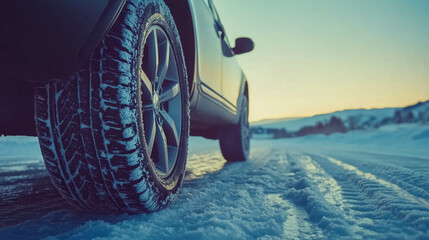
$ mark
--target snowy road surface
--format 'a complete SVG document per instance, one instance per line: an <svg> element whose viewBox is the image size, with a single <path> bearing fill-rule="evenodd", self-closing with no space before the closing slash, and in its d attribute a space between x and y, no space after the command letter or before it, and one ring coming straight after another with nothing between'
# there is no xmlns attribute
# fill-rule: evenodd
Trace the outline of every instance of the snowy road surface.
<svg viewBox="0 0 429 240"><path fill-rule="evenodd" d="M0 142L0 239L50 238L55 239L89 239L96 238L119 239L336 239L403 239L407 238L429 239L429 155L402 154L397 151L368 151L364 148L340 148L332 144L321 147L313 141L298 142L290 140L253 140L251 158L248 162L227 164L221 156L216 142L199 138L191 138L186 180L178 198L168 209L152 214L128 215L96 215L77 211L67 205L51 185L37 148L37 140L33 138L3 138Z"/></svg>

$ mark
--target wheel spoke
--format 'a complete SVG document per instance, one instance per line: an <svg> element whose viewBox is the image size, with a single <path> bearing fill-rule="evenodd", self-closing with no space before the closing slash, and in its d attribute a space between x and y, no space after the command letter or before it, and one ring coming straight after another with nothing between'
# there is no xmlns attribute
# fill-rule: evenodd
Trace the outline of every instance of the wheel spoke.
<svg viewBox="0 0 429 240"><path fill-rule="evenodd" d="M176 125L174 121L166 111L160 111L161 115L164 121L163 122L163 127L165 131L166 136L168 145L178 147L179 145L179 136L177 130Z"/></svg>
<svg viewBox="0 0 429 240"><path fill-rule="evenodd" d="M169 65L170 57L170 44L167 38L165 41L160 44L159 49L159 55L160 53L159 60L160 58L158 73L158 77L157 90L160 90L164 81L164 80L166 77Z"/></svg>
<svg viewBox="0 0 429 240"><path fill-rule="evenodd" d="M149 157L152 153L156 135L156 129L157 127L154 110L152 108L152 111L145 113L146 118L144 120L144 126L146 138L146 144L147 142Z"/></svg>
<svg viewBox="0 0 429 240"><path fill-rule="evenodd" d="M164 132L162 127L161 126L157 124L156 131L156 138L155 140L158 152L158 165L161 169L163 171L168 174L169 168L168 151L167 140Z"/></svg>
<svg viewBox="0 0 429 240"><path fill-rule="evenodd" d="M179 83L174 83L173 85L168 88L165 92L163 92L159 98L159 102L162 103L170 101L176 97L180 91L180 87Z"/></svg>
<svg viewBox="0 0 429 240"><path fill-rule="evenodd" d="M140 70L140 76L142 85L141 86L141 90L144 98L147 99L152 99L152 93L153 91L152 84L145 72L141 69Z"/></svg>
<svg viewBox="0 0 429 240"><path fill-rule="evenodd" d="M141 59L140 79L141 85L141 106L143 127L144 135L147 146L147 151L150 156L150 161L156 166L156 170L160 177L164 178L168 178L175 167L178 157L182 126L182 111L183 104L181 98L180 71L174 50L171 44L170 39L161 26L155 25L149 30L149 34L143 47L143 53Z"/></svg>
<svg viewBox="0 0 429 240"><path fill-rule="evenodd" d="M154 107L153 104L145 104L147 105L143 105L142 108L143 112L152 111Z"/></svg>
<svg viewBox="0 0 429 240"><path fill-rule="evenodd" d="M159 62L158 39L157 35L157 31L156 29L152 31L147 40L148 48L148 67L149 71L148 75L149 79L154 80L158 74Z"/></svg>

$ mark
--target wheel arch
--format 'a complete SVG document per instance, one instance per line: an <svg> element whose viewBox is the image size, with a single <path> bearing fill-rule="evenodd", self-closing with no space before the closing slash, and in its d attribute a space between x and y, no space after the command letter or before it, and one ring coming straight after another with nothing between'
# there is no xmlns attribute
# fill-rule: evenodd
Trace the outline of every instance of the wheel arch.
<svg viewBox="0 0 429 240"><path fill-rule="evenodd" d="M241 106L244 96L248 99L248 104L250 100L249 97L249 89L248 82L247 78L243 72L242 77L242 84L241 84L239 96L237 104L237 114L238 116L241 111Z"/></svg>
<svg viewBox="0 0 429 240"><path fill-rule="evenodd" d="M179 32L179 36L181 41L184 54L185 58L185 62L187 69L188 80L189 90L191 96L195 86L194 82L196 46L195 41L194 23L189 2L186 0L164 0L164 1L170 10Z"/></svg>
<svg viewBox="0 0 429 240"><path fill-rule="evenodd" d="M245 84L244 93L243 93L246 97L248 101L248 113L249 115L250 105L249 92L248 83L247 79L245 79Z"/></svg>

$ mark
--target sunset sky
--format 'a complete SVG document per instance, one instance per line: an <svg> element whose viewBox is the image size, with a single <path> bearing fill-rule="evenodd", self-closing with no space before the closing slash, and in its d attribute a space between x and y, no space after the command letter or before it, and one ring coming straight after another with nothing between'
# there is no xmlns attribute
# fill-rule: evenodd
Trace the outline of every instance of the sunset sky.
<svg viewBox="0 0 429 240"><path fill-rule="evenodd" d="M306 116L352 108L377 108L403 106L429 99L429 1L423 0L329 0L323 1L289 0L213 0L225 27L229 39L232 43L236 37L245 36L251 37L257 46L254 52L239 56L239 61L247 76L250 83L250 120L285 117Z"/></svg>

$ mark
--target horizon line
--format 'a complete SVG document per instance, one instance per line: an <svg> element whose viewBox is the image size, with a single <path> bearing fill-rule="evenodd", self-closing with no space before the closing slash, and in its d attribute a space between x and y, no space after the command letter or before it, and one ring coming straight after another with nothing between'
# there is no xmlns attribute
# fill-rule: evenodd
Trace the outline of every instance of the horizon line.
<svg viewBox="0 0 429 240"><path fill-rule="evenodd" d="M328 112L318 113L310 115L304 116L289 116L274 118L264 118L256 120L249 121L250 123L254 123L264 121L272 121L284 119L293 118L307 118L316 116L321 115L330 114L332 113L345 111L350 110L372 110L383 109L400 108L404 108L406 107L415 105L415 104L429 102L429 99L425 100L422 100L424 101L418 100L418 101L413 103L413 104L407 104L403 106L399 106L383 107L372 107L364 108L366 107L354 108L346 108Z"/></svg>

